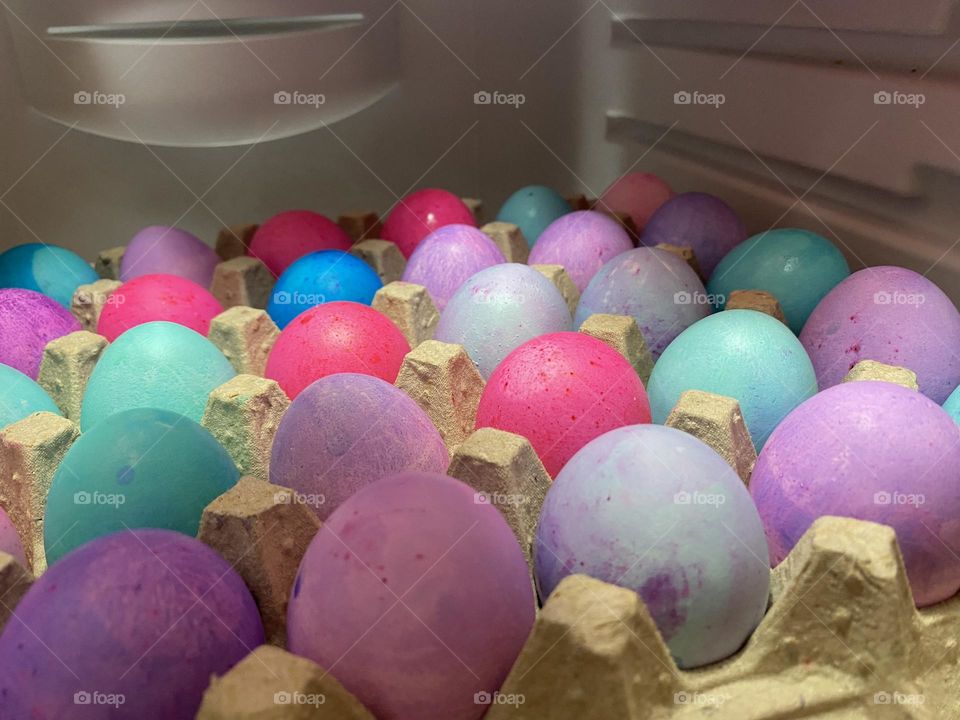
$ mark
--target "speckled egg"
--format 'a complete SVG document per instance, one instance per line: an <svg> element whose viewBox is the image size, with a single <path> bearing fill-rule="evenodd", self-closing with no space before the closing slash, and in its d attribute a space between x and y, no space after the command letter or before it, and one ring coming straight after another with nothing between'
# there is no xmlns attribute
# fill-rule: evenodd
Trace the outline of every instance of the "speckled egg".
<svg viewBox="0 0 960 720"><path fill-rule="evenodd" d="M607 215L592 211L578 211L567 214L553 222L544 230L529 256L528 264L558 264L564 267L581 293L601 267L611 259L633 248L633 243L629 235L617 221Z"/></svg>
<svg viewBox="0 0 960 720"><path fill-rule="evenodd" d="M427 188L410 193L400 200L389 213L383 225L383 239L395 243L405 257L409 258L422 240L440 227L453 224L463 224L475 227L476 221L473 214L460 198L446 190Z"/></svg>
<svg viewBox="0 0 960 720"><path fill-rule="evenodd" d="M579 326L593 314L628 315L634 317L654 359L658 358L666 346L685 329L712 312L712 306L702 283L696 274L684 260L666 251L649 248L637 248L621 254L605 264L594 276L582 294L575 316L575 327Z"/></svg>
<svg viewBox="0 0 960 720"><path fill-rule="evenodd" d="M283 416L273 442L270 469L270 482L296 490L303 501L323 520L358 490L384 477L405 471L446 472L450 457L441 436L426 413L404 392L376 377L353 373L338 373L317 380L300 393Z"/></svg>
<svg viewBox="0 0 960 720"><path fill-rule="evenodd" d="M61 415L61 411L56 404L44 389L32 379L16 369L6 365L0 364L0 429L12 423L19 421L36 412L49 412Z"/></svg>
<svg viewBox="0 0 960 720"><path fill-rule="evenodd" d="M738 399L747 428L758 451L776 426L790 411L818 391L813 367L802 345L783 323L766 314L750 310L731 310L715 314L696 323L682 333L669 345L655 365L647 387L655 423L663 423L685 390L697 389Z"/></svg>
<svg viewBox="0 0 960 720"><path fill-rule="evenodd" d="M304 255L291 264L277 280L268 302L267 311L279 328L284 328L296 317L308 309L327 302L348 301L369 305L383 284L376 272L364 261L346 252L338 250L325 250Z"/></svg>
<svg viewBox="0 0 960 720"><path fill-rule="evenodd" d="M644 230L642 241L645 246L653 246L662 243L691 248L705 277L709 277L722 258L747 238L746 228L737 214L721 199L708 193L698 192L686 192L675 196L659 207L650 218Z"/></svg>
<svg viewBox="0 0 960 720"><path fill-rule="evenodd" d="M603 193L597 201L597 209L627 213L633 221L638 231L643 231L648 220L658 208L674 196L674 192L666 182L654 174L639 172L630 172L615 180Z"/></svg>
<svg viewBox="0 0 960 720"><path fill-rule="evenodd" d="M547 333L567 331L571 329L571 317L565 301L555 286L543 275L526 265L508 263L487 268L472 276L453 296L442 313L434 335L436 340L462 345L485 378L490 376L496 366L513 350L528 340Z"/></svg>
<svg viewBox="0 0 960 720"><path fill-rule="evenodd" d="M772 566L783 560L816 518L826 515L851 517L887 525L895 529L916 605L929 605L952 597L960 588L960 522L960 431L948 414L922 394L892 383L864 381L840 384L821 392L792 411L773 433L759 457L749 487L766 529Z"/></svg>
<svg viewBox="0 0 960 720"><path fill-rule="evenodd" d="M631 364L617 351L598 339L580 333L566 332L540 336L521 345L496 367L485 387L477 413L476 427L492 427L521 435L529 440L551 476L555 476L578 450L596 437L616 427L651 422L650 406L642 382Z"/></svg>
<svg viewBox="0 0 960 720"><path fill-rule="evenodd" d="M52 340L81 329L79 322L69 311L50 297L34 291L16 288L0 288L0 363L13 367L35 380L38 375L45 345Z"/></svg>
<svg viewBox="0 0 960 720"><path fill-rule="evenodd" d="M120 265L120 278L125 282L144 275L161 274L175 275L192 281L205 288L210 288L214 270L220 259L214 250L192 234L178 228L158 225L147 227L136 233L126 247Z"/></svg>
<svg viewBox="0 0 960 720"><path fill-rule="evenodd" d="M147 407L170 410L199 422L205 409L210 392L236 375L234 368L217 347L203 336L184 326L167 322L150 322L133 328L122 335L103 352L88 382L81 409L81 427L84 433L109 416L124 410Z"/></svg>
<svg viewBox="0 0 960 720"><path fill-rule="evenodd" d="M264 641L264 633L255 601L239 575L219 554L195 539L171 531L146 529L121 531L86 544L46 570L17 605L18 622L8 622L0 638L0 691L4 718L40 720L100 720L113 717L174 720L193 720L212 675L222 675Z"/></svg>
<svg viewBox="0 0 960 720"><path fill-rule="evenodd" d="M519 544L500 512L492 505L477 501L474 489L450 477L427 473L406 473L383 479L357 492L332 514L308 547L294 584L287 616L288 648L326 668L377 717L404 720L439 718L446 720L478 720L489 708L475 699L477 694L492 694L501 686L533 626L535 604L527 565Z"/></svg>
<svg viewBox="0 0 960 720"><path fill-rule="evenodd" d="M518 226L529 246L533 246L545 228L558 218L572 211L568 202L553 189L542 185L530 185L515 191L502 205L496 217L497 221L511 223Z"/></svg>
<svg viewBox="0 0 960 720"><path fill-rule="evenodd" d="M810 314L823 297L849 275L849 267L841 251L827 239L806 230L783 228L764 232L750 238L729 252L716 267L708 283L708 290L716 299L718 309L725 307L726 298L735 290L762 290L770 293L778 299L788 324L795 333L799 333Z"/></svg>
<svg viewBox="0 0 960 720"><path fill-rule="evenodd" d="M291 210L278 213L259 226L250 242L248 254L261 260L275 276L279 276L298 259L310 253L323 250L349 250L352 244L352 239L338 224L321 214L306 210Z"/></svg>
<svg viewBox="0 0 960 720"><path fill-rule="evenodd" d="M112 342L120 335L131 328L148 322L165 321L180 324L206 336L209 330L211 320L223 311L222 305L209 291L192 281L173 275L156 274L141 276L125 283L109 295L99 318L96 332Z"/></svg>
<svg viewBox="0 0 960 720"><path fill-rule="evenodd" d="M79 285L91 283L99 279L98 275L86 261L74 252L61 247L37 243L30 243L14 247L0 254L0 288L8 287L29 289L47 295L66 307L70 307L73 294Z"/></svg>
<svg viewBox="0 0 960 720"><path fill-rule="evenodd" d="M291 400L315 380L337 373L360 373L378 377L390 383L395 381L404 357L411 350L408 342L396 326L385 316L368 306L350 302L330 302L307 310L281 331L269 355L265 372L266 377L276 380Z"/></svg>
<svg viewBox="0 0 960 720"><path fill-rule="evenodd" d="M738 650L763 618L769 596L769 570L764 560L768 553L760 518L741 479L715 451L695 437L672 428L650 425L621 427L596 438L577 453L562 470L547 493L536 534L535 549L536 578L541 597L547 597L565 576L579 572L639 593L678 664L687 669L724 659Z"/></svg>
<svg viewBox="0 0 960 720"><path fill-rule="evenodd" d="M6 553L14 558L26 570L28 566L20 537L16 528L5 511L0 506L0 552Z"/></svg>
<svg viewBox="0 0 960 720"><path fill-rule="evenodd" d="M813 363L821 390L838 384L857 362L866 359L908 368L916 373L920 391L937 403L943 403L960 382L960 314L950 299L933 283L918 273L901 267L882 266L862 269L839 284L818 304L803 329L800 338Z"/></svg>

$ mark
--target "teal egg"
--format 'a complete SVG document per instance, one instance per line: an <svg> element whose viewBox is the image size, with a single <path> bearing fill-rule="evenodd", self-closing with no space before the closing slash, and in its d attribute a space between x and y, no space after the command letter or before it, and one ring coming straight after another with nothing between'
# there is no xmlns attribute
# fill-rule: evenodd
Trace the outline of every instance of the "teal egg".
<svg viewBox="0 0 960 720"><path fill-rule="evenodd" d="M22 288L42 293L52 298L69 309L74 292L79 285L92 283L100 278L90 265L74 252L61 247L36 243L30 243L16 246L0 254L0 287Z"/></svg>
<svg viewBox="0 0 960 720"><path fill-rule="evenodd" d="M62 415L61 411L43 388L28 376L16 369L4 364L0 364L0 429L20 420L36 412L44 411Z"/></svg>
<svg viewBox="0 0 960 720"><path fill-rule="evenodd" d="M815 307L830 290L850 274L849 266L840 250L825 238L815 233L800 229L783 228L767 231L753 236L733 249L720 261L710 278L707 288L709 294L718 296L718 309L723 309L727 298L734 290L761 290L772 294L778 299L790 328L798 335Z"/></svg>
<svg viewBox="0 0 960 720"><path fill-rule="evenodd" d="M697 389L737 399L746 425L758 452L772 431L787 414L817 391L817 382L812 363L800 341L782 322L766 314L750 310L730 310L711 315L691 325L667 346L655 365L647 387L654 422L662 425L684 391Z"/></svg>
<svg viewBox="0 0 960 720"><path fill-rule="evenodd" d="M47 500L44 521L44 542L47 561L52 563L78 546L106 534L136 528L161 528L196 536L203 510L209 503L235 485L240 475L232 459L208 430L192 420L167 410L140 408L114 414L78 438L65 455L53 479Z"/></svg>
<svg viewBox="0 0 960 720"><path fill-rule="evenodd" d="M956 387L952 392L942 406L942 407L953 419L956 423L960 424L960 387Z"/></svg>
<svg viewBox="0 0 960 720"><path fill-rule="evenodd" d="M564 198L551 188L539 185L532 185L521 188L511 195L501 207L496 217L497 221L512 223L518 226L527 241L528 245L532 247L544 229L560 216L570 213L572 209Z"/></svg>
<svg viewBox="0 0 960 720"><path fill-rule="evenodd" d="M122 411L142 407L166 409L200 422L211 391L236 375L234 368L217 347L197 332L179 324L157 321L137 326L123 333L104 351L89 380L81 407L81 429L85 432L105 418Z"/></svg>

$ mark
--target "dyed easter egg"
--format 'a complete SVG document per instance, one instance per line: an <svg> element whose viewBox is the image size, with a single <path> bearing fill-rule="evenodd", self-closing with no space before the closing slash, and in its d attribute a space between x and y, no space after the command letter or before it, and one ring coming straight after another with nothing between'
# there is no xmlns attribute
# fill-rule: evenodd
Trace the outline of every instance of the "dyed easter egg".
<svg viewBox="0 0 960 720"><path fill-rule="evenodd" d="M581 333L565 332L540 336L521 345L496 367L485 387L477 412L476 427L492 427L521 435L529 440L551 476L555 476L575 453L594 438L617 427L651 422L650 406L642 382L631 364L617 351L598 339Z"/></svg>
<svg viewBox="0 0 960 720"><path fill-rule="evenodd" d="M428 188L415 191L404 197L390 212L383 225L383 239L395 243L405 257L409 258L420 242L431 233L443 226L454 224L462 224L476 227L475 216L459 197L445 190Z"/></svg>
<svg viewBox="0 0 960 720"><path fill-rule="evenodd" d="M410 350L408 342L396 326L385 316L368 306L350 302L330 302L307 310L281 331L269 355L265 372L266 377L276 380L291 400L317 379L337 373L360 373L377 377L391 383L395 381L404 357Z"/></svg>
<svg viewBox="0 0 960 720"><path fill-rule="evenodd" d="M960 425L960 386L952 392L942 406L945 411Z"/></svg>
<svg viewBox="0 0 960 720"><path fill-rule="evenodd" d="M29 289L47 295L66 307L70 307L73 294L79 285L95 282L99 277L90 265L76 253L61 247L37 243L30 243L14 247L0 254L0 288L8 287Z"/></svg>
<svg viewBox="0 0 960 720"><path fill-rule="evenodd" d="M18 532L6 512L0 506L0 552L6 553L14 558L26 570L28 566L22 544Z"/></svg>
<svg viewBox="0 0 960 720"><path fill-rule="evenodd" d="M691 248L705 277L709 277L722 258L747 238L746 228L737 214L721 199L711 194L700 192L687 192L675 196L659 207L646 224L642 239L643 245L652 246L663 243Z"/></svg>
<svg viewBox="0 0 960 720"><path fill-rule="evenodd" d="M17 606L18 622L8 622L0 638L0 694L5 718L96 720L111 717L193 720L212 675L222 675L265 640L257 606L241 578L219 554L196 539L163 529L126 530L89 542L50 567L33 584Z"/></svg>
<svg viewBox="0 0 960 720"><path fill-rule="evenodd" d="M853 274L839 284L818 304L799 336L813 363L821 390L837 384L859 360L869 359L896 366L906 367L916 373L920 391L937 403L943 403L960 382L960 314L950 299L933 283L918 273L901 267L883 266L866 268Z"/></svg>
<svg viewBox="0 0 960 720"><path fill-rule="evenodd" d="M0 288L0 362L22 372L32 379L37 379L45 345L50 341L81 329L80 323L69 311L50 297L34 291L16 288Z"/></svg>
<svg viewBox="0 0 960 720"><path fill-rule="evenodd" d="M816 518L826 515L850 517L888 525L895 530L916 604L924 607L951 597L960 589L960 523L960 432L948 414L922 394L892 383L861 381L840 384L823 391L793 410L773 433L759 457L749 485L766 530L772 566L783 560Z"/></svg>
<svg viewBox="0 0 960 720"><path fill-rule="evenodd" d="M337 373L317 380L300 393L283 416L274 439L270 464L270 482L296 490L303 500L323 520L358 490L383 477L406 471L445 472L449 463L449 455L442 438L429 417L407 394L381 379L367 375L352 373Z"/></svg>
<svg viewBox="0 0 960 720"><path fill-rule="evenodd" d="M135 408L153 408L170 410L198 422L202 417L210 392L236 375L234 368L217 347L203 336L184 326L167 322L151 322L134 327L123 334L103 352L88 382L81 407L81 426L84 433L112 414Z"/></svg>
<svg viewBox="0 0 960 720"><path fill-rule="evenodd" d="M535 569L540 596L546 598L565 576L577 572L636 591L642 598L678 665L689 669L726 658L738 650L763 618L769 596L769 572L765 562L767 547L760 519L744 484L727 463L708 445L681 430L653 425L637 425L615 429L590 442L569 461L547 492L535 538Z"/></svg>
<svg viewBox="0 0 960 720"><path fill-rule="evenodd" d="M558 264L564 267L581 293L589 282L605 263L624 252L633 249L633 243L629 235L617 221L607 215L592 211L579 211L569 213L553 222L544 230L529 256L528 264Z"/></svg>
<svg viewBox="0 0 960 720"><path fill-rule="evenodd" d="M287 617L288 649L325 667L377 717L404 720L439 718L446 720L475 720L484 715L489 705L474 701L477 694L493 694L505 679L534 623L534 599L524 554L504 518L494 506L477 501L474 489L450 477L428 473L406 473L383 479L355 493L329 517L308 547L293 587Z"/></svg>
<svg viewBox="0 0 960 720"><path fill-rule="evenodd" d="M120 265L120 279L125 282L144 275L164 274L175 275L192 281L205 288L210 288L214 270L220 259L214 250L192 234L174 227L157 225L147 227L135 234L125 249Z"/></svg>
<svg viewBox="0 0 960 720"><path fill-rule="evenodd" d="M629 315L634 318L654 359L658 358L670 342L686 328L710 314L712 309L702 282L684 260L666 251L649 248L637 248L619 255L604 265L594 276L583 292L575 314L575 327L579 326L593 314Z"/></svg>
<svg viewBox="0 0 960 720"><path fill-rule="evenodd" d="M194 282L175 275L154 274L140 276L126 283L110 294L98 321L97 332L112 342L121 334L131 328L148 322L165 321L180 324L206 336L212 319L223 311L223 307L211 293Z"/></svg>
<svg viewBox="0 0 960 720"><path fill-rule="evenodd" d="M813 367L802 345L783 323L766 314L750 310L731 310L715 314L696 323L683 332L669 345L655 365L647 386L654 422L663 423L685 390L696 389L735 398L739 403L747 427L758 452L776 426L791 410L818 391Z"/></svg>
<svg viewBox="0 0 960 720"><path fill-rule="evenodd" d="M565 301L555 286L543 275L526 265L507 263L482 270L466 281L450 300L441 315L434 337L439 341L462 345L485 379L510 352L528 340L547 333L567 331L571 329L571 317Z"/></svg>
<svg viewBox="0 0 960 720"><path fill-rule="evenodd" d="M647 222L656 210L673 196L674 192L667 183L652 173L632 172L624 175L613 182L603 193L597 201L597 209L627 213L633 221L638 231L643 231Z"/></svg>
<svg viewBox="0 0 960 720"><path fill-rule="evenodd" d="M17 422L36 412L49 412L61 415L61 411L56 404L43 388L32 379L18 370L9 366L0 364L0 429L12 423Z"/></svg>
<svg viewBox="0 0 960 720"><path fill-rule="evenodd" d="M542 185L530 185L515 191L502 205L496 217L497 221L511 223L518 226L530 247L534 246L543 230L558 218L572 211L568 202L553 189Z"/></svg>
<svg viewBox="0 0 960 720"><path fill-rule="evenodd" d="M311 307L333 301L349 301L370 305L376 293L383 285L379 276L366 262L346 252L338 250L324 250L304 255L291 264L279 277L274 287L267 306L267 312L280 329L284 328L297 316Z"/></svg>
<svg viewBox="0 0 960 720"><path fill-rule="evenodd" d="M426 287L438 310L442 311L451 297L467 279L481 270L507 261L501 251L486 234L469 225L454 224L442 227L428 235L415 249L406 266L402 280Z"/></svg>
<svg viewBox="0 0 960 720"><path fill-rule="evenodd" d="M248 254L261 260L275 276L279 276L298 259L310 253L322 250L349 250L352 244L352 239L338 224L321 214L306 210L291 210L276 214L258 227L249 245Z"/></svg>
<svg viewBox="0 0 960 720"><path fill-rule="evenodd" d="M772 294L778 299L788 324L795 333L799 333L813 310L824 296L850 274L848 265L841 251L825 238L806 230L783 228L768 231L755 235L739 245L726 255L716 267L708 283L708 290L716 299L717 308L722 309L728 296L735 290L762 290Z"/></svg>

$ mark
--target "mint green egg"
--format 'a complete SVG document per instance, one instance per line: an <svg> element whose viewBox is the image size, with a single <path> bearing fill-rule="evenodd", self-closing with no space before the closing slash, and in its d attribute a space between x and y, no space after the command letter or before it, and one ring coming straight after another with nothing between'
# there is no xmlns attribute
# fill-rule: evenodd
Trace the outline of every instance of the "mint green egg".
<svg viewBox="0 0 960 720"><path fill-rule="evenodd" d="M110 415L129 409L146 407L171 410L199 422L211 391L236 375L234 368L218 348L202 335L184 326L168 322L152 322L137 326L123 333L104 351L89 380L81 408L81 428L85 432Z"/></svg>
<svg viewBox="0 0 960 720"><path fill-rule="evenodd" d="M51 563L82 544L109 533L138 528L161 528L196 536L203 510L209 503L235 485L240 475L230 456L208 430L192 420L167 410L139 408L113 414L79 437L65 455L53 479L47 500L44 521L44 542L47 561Z"/></svg>
<svg viewBox="0 0 960 720"><path fill-rule="evenodd" d="M36 412L44 411L62 415L61 411L43 388L28 376L16 369L4 364L0 364L0 428L21 420Z"/></svg>

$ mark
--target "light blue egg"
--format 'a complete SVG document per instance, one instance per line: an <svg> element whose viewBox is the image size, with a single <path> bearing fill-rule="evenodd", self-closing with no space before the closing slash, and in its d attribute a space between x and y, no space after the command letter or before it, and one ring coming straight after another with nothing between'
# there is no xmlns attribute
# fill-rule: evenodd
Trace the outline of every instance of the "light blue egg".
<svg viewBox="0 0 960 720"><path fill-rule="evenodd" d="M150 408L167 409L199 422L211 391L236 375L234 368L217 347L197 332L178 324L167 322L149 322L135 327L123 333L104 351L89 380L81 408L81 428L85 432L104 419L116 413L133 408Z"/></svg>
<svg viewBox="0 0 960 720"><path fill-rule="evenodd" d="M544 229L559 217L573 211L566 200L551 188L539 185L532 185L521 188L511 195L500 208L495 220L518 225L528 244L532 247Z"/></svg>
<svg viewBox="0 0 960 720"><path fill-rule="evenodd" d="M850 274L849 266L840 250L827 239L810 231L799 229L783 228L768 231L755 235L733 249L717 265L707 285L707 292L719 298L718 308L723 309L727 298L734 290L761 290L772 294L778 299L790 328L798 334L815 307L830 290Z"/></svg>
<svg viewBox="0 0 960 720"><path fill-rule="evenodd" d="M0 287L22 288L42 293L54 299L69 309L74 292L79 285L92 283L100 278L90 265L74 252L61 247L36 243L29 243L14 247L0 254Z"/></svg>
<svg viewBox="0 0 960 720"><path fill-rule="evenodd" d="M62 415L61 411L42 387L22 372L4 364L0 364L0 428L23 419L36 412L44 411Z"/></svg>
<svg viewBox="0 0 960 720"><path fill-rule="evenodd" d="M960 385L956 389L954 389L942 406L945 411L960 425Z"/></svg>
<svg viewBox="0 0 960 720"><path fill-rule="evenodd" d="M662 424L685 390L697 389L734 398L739 401L742 415L758 452L772 431L787 414L817 391L817 381L811 361L797 337L779 320L760 312L749 310L730 310L711 315L690 326L667 347L655 365L647 387L654 422Z"/></svg>

